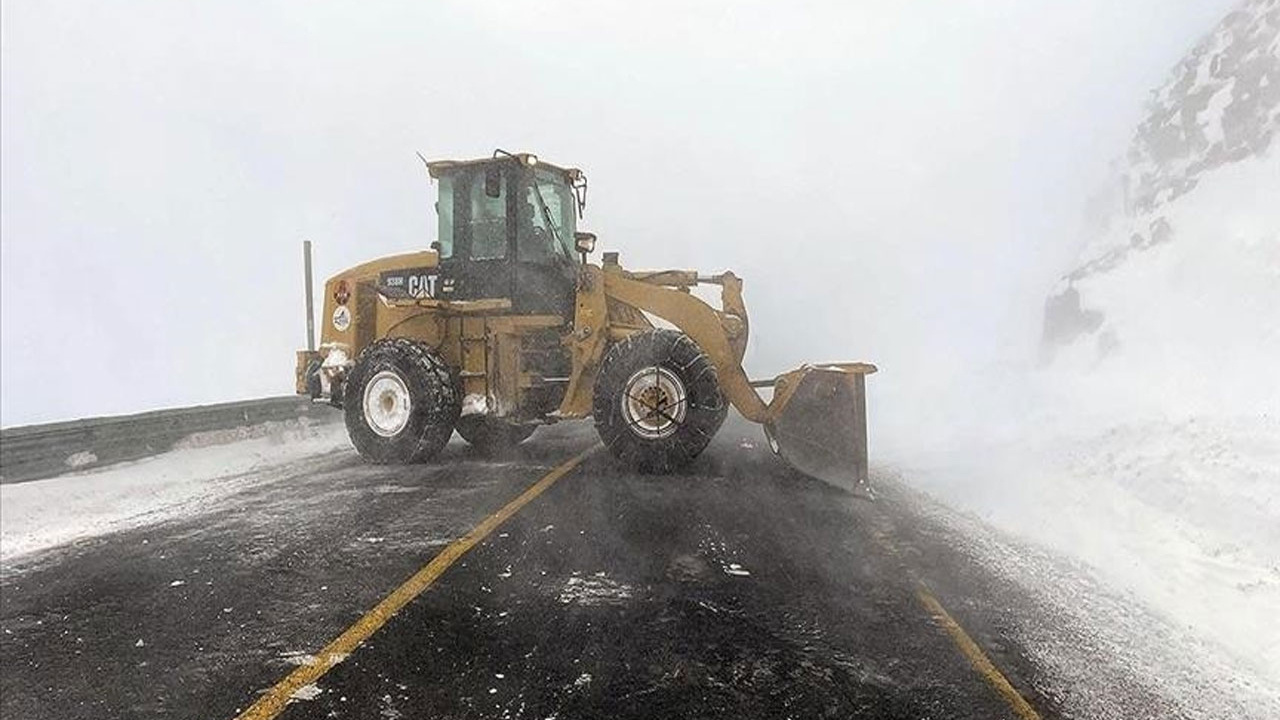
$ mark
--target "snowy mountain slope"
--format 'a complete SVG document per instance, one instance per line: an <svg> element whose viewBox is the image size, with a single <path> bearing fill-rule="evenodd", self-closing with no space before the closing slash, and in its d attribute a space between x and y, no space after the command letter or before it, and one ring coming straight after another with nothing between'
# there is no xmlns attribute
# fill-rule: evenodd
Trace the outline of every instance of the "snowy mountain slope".
<svg viewBox="0 0 1280 720"><path fill-rule="evenodd" d="M1091 228L1079 259L1047 302L1042 343L1046 365L1036 377L1061 442L1042 436L1040 458L1055 480L1045 491L1060 497L1104 527L1082 543L1082 528L1060 520L1038 530L1106 572L1120 585L1235 656L1252 669L1280 683L1280 633L1269 618L1280 597L1280 367L1280 111L1280 1L1245 0L1179 63L1168 82L1154 93L1110 190L1092 204Z"/></svg>
<svg viewBox="0 0 1280 720"><path fill-rule="evenodd" d="M1045 303L1039 367L1027 368L1015 363L967 376L965 387L937 399L921 414L915 443L899 448L882 442L876 449L920 488L999 527L1080 562L1121 596L1146 607L1202 650L1181 659L1151 659L1148 680L1190 717L1218 717L1209 697L1169 678L1190 677L1212 657L1237 670L1242 694L1255 688L1259 704L1280 702L1280 629L1274 618L1280 596L1280 187L1280 0L1245 0L1178 63L1168 81L1154 93L1111 185L1087 203L1087 227L1079 254Z"/></svg>
<svg viewBox="0 0 1280 720"><path fill-rule="evenodd" d="M1280 118L1280 0L1248 0L1221 22L1176 68L1169 82L1152 94L1146 118L1140 125L1112 186L1092 201L1088 234L1077 265L1068 272L1046 305L1043 340L1046 357L1076 370L1090 370L1104 358L1122 357L1137 365L1169 365L1181 375L1210 368L1218 358L1238 351L1275 358L1277 323L1265 323L1267 309L1275 309L1280 268L1280 159L1272 146Z"/></svg>

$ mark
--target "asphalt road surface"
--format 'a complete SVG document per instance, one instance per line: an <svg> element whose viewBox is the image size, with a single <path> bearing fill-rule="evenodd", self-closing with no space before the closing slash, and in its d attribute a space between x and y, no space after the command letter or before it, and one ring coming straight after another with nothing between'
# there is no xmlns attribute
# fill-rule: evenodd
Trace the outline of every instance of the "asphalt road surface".
<svg viewBox="0 0 1280 720"><path fill-rule="evenodd" d="M1062 716L1038 668L1008 629L1020 609L1019 591L966 560L899 487L881 482L881 497L872 504L798 475L768 453L754 427L730 423L693 467L678 476L642 476L624 470L598 449L481 540L327 673L295 691L279 718L312 718L1010 718ZM22 559L0 582L1 710L5 718L233 718L246 710L435 557L561 463L597 442L589 423L545 428L510 458L485 460L457 441L434 463L408 467L369 467L348 451L313 458L190 517L103 536Z"/></svg>

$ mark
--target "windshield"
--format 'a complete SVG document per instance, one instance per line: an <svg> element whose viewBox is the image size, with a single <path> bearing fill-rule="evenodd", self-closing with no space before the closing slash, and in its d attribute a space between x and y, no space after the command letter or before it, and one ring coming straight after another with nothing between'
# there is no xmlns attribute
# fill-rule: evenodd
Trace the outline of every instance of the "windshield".
<svg viewBox="0 0 1280 720"><path fill-rule="evenodd" d="M573 241L576 225L575 201L571 190L559 172L539 169L523 177L519 211L519 243L518 260L526 262L546 262L558 257L576 262Z"/></svg>

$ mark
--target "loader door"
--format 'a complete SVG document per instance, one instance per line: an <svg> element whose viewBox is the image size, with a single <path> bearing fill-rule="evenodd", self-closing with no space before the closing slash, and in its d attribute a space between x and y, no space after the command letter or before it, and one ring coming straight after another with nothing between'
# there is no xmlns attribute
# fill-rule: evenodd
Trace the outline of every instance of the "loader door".
<svg viewBox="0 0 1280 720"><path fill-rule="evenodd" d="M511 297L514 280L510 250L514 228L508 221L510 195L503 167L465 169L441 177L438 204L441 277L439 291L440 299L453 300L504 299Z"/></svg>

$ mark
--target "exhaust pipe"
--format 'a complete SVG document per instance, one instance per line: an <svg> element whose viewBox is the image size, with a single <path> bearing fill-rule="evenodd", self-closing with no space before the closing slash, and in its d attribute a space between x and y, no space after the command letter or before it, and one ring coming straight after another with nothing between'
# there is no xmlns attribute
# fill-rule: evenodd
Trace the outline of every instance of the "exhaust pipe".
<svg viewBox="0 0 1280 720"><path fill-rule="evenodd" d="M312 261L312 243L308 240L303 241L305 295L306 318L306 329L307 351L312 353L315 349L315 338L313 296Z"/></svg>
<svg viewBox="0 0 1280 720"><path fill-rule="evenodd" d="M296 351L295 384L295 393L299 395L308 395L315 399L323 395L318 372L320 360L315 348L315 332L313 298L312 263L312 245L310 241L303 241L304 278L306 321L306 350Z"/></svg>

